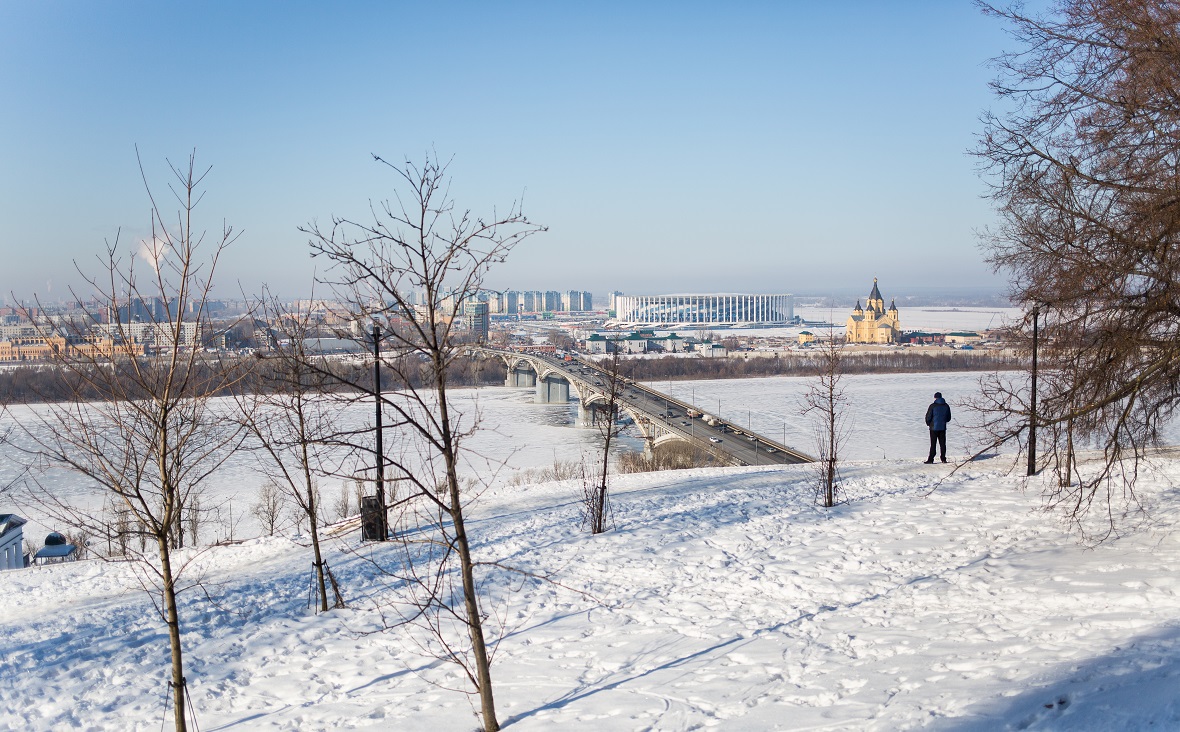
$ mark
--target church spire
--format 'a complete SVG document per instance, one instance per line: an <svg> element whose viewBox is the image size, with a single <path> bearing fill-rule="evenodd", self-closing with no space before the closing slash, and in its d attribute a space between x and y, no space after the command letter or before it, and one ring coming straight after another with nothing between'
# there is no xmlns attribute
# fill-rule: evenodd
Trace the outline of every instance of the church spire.
<svg viewBox="0 0 1180 732"><path fill-rule="evenodd" d="M883 302L883 298L880 292L878 287L877 278L874 278L873 283L873 287L871 292L869 296L869 301L879 300Z"/></svg>

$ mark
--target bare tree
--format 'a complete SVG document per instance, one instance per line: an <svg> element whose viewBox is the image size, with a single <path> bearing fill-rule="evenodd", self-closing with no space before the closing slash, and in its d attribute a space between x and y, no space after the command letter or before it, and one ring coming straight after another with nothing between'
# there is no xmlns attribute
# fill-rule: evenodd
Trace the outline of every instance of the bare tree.
<svg viewBox="0 0 1180 732"><path fill-rule="evenodd" d="M348 302L364 330L374 323L383 335L382 366L395 376L397 391L377 393L381 410L390 414L392 430L421 449L419 466L378 455L381 476L387 467L407 490L397 505L411 508L417 518L430 520L432 534L425 544L407 548L402 576L416 595L417 611L410 616L435 634L441 657L458 665L478 694L484 730L498 730L490 670L490 659L464 508L466 497L458 474L464 439L475 428L475 417L454 413L448 393L448 368L461 353L455 316L480 288L487 270L504 259L516 244L544 228L529 222L517 204L486 219L456 210L449 194L446 166L429 157L423 164L393 165L373 156L399 178L401 193L394 201L370 206L370 220L363 222L334 217L330 229L313 223L306 228L313 254L331 262L331 283L338 296ZM454 618L466 633L466 648L447 635L447 618ZM458 574L458 595L451 593L452 571ZM425 562L435 570L425 572L415 561ZM422 301L410 301L410 293L418 293ZM366 384L351 385L366 391Z"/></svg>
<svg viewBox="0 0 1180 732"><path fill-rule="evenodd" d="M839 453L848 433L846 414L848 402L842 382L844 374L842 368L843 346L836 338L830 336L818 344L816 351L821 369L802 398L803 413L813 417L818 455L817 467L818 473L817 494L823 507L832 507L839 498Z"/></svg>
<svg viewBox="0 0 1180 732"><path fill-rule="evenodd" d="M260 486L257 499L251 507L251 512L268 536L274 536L281 524L286 503L284 493L275 481L268 479Z"/></svg>
<svg viewBox="0 0 1180 732"><path fill-rule="evenodd" d="M192 560L174 552L184 542L185 520L195 505L203 482L224 460L239 441L239 433L211 403L211 398L235 388L243 370L204 355L199 336L220 255L236 237L228 226L210 240L194 221L204 175L191 154L186 165L170 165L175 180L170 187L180 208L174 221L158 203L143 176L152 205L150 238L140 243L136 255L121 255L117 236L102 258L102 277L87 277L97 303L76 335L62 336L52 358L62 381L70 386L70 400L49 404L25 430L36 460L70 470L96 487L120 518L110 522L95 506L66 502L46 485L35 494L41 508L58 520L104 542L133 564L167 626L171 657L170 682L176 731L187 730L186 693L178 582ZM129 541L128 533L138 534L139 542Z"/></svg>
<svg viewBox="0 0 1180 732"><path fill-rule="evenodd" d="M1180 4L1133 0L1063 0L1044 16L986 6L984 11L1005 21L1020 48L995 60L999 73L992 86L1008 112L986 115L977 153L1001 216L999 225L984 235L992 266L1010 274L1013 298L1044 317L1041 381L1035 403L1025 381L994 378L985 385L984 413L991 443L1026 442L1030 424L1052 439L1067 439L1067 450L1054 446L1037 456L1036 471L1048 465L1060 475L1045 488L1048 505L1060 506L1083 533L1100 539L1109 535L1127 506L1136 507L1135 484L1139 466L1180 401L1180 165ZM1080 472L1074 470L1073 447L1079 442L1098 448L1102 457ZM1097 506L1104 526L1094 533L1081 522Z"/></svg>
<svg viewBox="0 0 1180 732"><path fill-rule="evenodd" d="M333 506L335 520L340 521L344 520L354 515L353 510L352 493L347 482L340 483L340 491L336 500ZM356 509L359 513L359 502Z"/></svg>
<svg viewBox="0 0 1180 732"><path fill-rule="evenodd" d="M333 447L339 446L343 431L337 427L340 405L329 400L336 381L331 372L318 364L308 345L316 327L310 311L293 311L283 306L277 298L266 297L261 309L270 326L272 345L266 352L258 369L258 394L238 398L243 423L253 436L261 471L293 501L307 522L314 560L315 583L319 594L320 611L329 610L327 593L330 571L324 562L319 529L324 514L316 478L339 473L339 463L330 458ZM342 599L337 595L335 604L342 607Z"/></svg>
<svg viewBox="0 0 1180 732"><path fill-rule="evenodd" d="M620 407L629 382L620 368L620 355L617 349L599 366L603 366L602 401L594 401L591 407L591 421L602 438L601 460L597 469L589 474L596 480L586 483L583 496L584 522L593 534L604 533L607 528L607 519L611 514L608 492L610 450L613 442L624 427L619 420Z"/></svg>

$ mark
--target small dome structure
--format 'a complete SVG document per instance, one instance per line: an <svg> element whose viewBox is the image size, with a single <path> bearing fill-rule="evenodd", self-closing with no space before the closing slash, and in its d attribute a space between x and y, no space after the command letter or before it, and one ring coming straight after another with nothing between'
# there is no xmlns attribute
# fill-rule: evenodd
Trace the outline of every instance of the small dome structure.
<svg viewBox="0 0 1180 732"><path fill-rule="evenodd" d="M66 537L58 532L51 532L46 537L44 543L45 546L63 546L68 543Z"/></svg>

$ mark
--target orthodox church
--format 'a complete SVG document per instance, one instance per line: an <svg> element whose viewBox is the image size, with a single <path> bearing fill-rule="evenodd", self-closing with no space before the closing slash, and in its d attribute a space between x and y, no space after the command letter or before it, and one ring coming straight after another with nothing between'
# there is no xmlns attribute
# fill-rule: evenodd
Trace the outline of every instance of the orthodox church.
<svg viewBox="0 0 1180 732"><path fill-rule="evenodd" d="M859 299L846 325L846 343L865 343L880 344L897 343L901 333L899 315L895 302L891 301L889 308L885 310L883 298L879 290L876 277L872 289L868 297L866 308L862 309Z"/></svg>

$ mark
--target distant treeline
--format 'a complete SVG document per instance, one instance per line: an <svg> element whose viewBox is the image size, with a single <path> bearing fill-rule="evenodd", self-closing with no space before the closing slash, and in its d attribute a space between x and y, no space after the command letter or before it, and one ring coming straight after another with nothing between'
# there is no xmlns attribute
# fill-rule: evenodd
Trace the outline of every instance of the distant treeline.
<svg viewBox="0 0 1180 732"><path fill-rule="evenodd" d="M0 403L7 404L69 401L74 399L99 400L113 396L104 392L101 385L106 379L90 381L80 375L48 363L0 370ZM267 358L243 357L227 361L198 361L192 384L204 384L216 379L219 372L228 369L238 373L220 393L227 396L233 393L262 393L274 390L282 381L274 371L276 364ZM474 359L460 355L450 363L448 370L448 384L452 386L502 385L506 377L506 366L500 359ZM372 367L344 362L323 361L323 365L338 378L325 381L332 391L371 390L373 383ZM406 386L406 378L382 368L382 389L389 390ZM403 369L417 388L427 385L428 371L424 368L420 370ZM134 383L135 379L127 379L120 382L121 390ZM108 364L95 368L113 368Z"/></svg>
<svg viewBox="0 0 1180 732"><path fill-rule="evenodd" d="M620 367L629 377L637 380L724 379L775 376L814 376L820 372L820 359L805 353L792 353L770 357L756 357L744 358L737 354L722 358L685 358L670 356L654 359L625 360ZM843 371L848 374L1012 370L1027 368L1025 360L1011 354L979 351L969 352L941 351L933 354L915 348L894 351L863 353L848 353L843 356Z"/></svg>
<svg viewBox="0 0 1180 732"><path fill-rule="evenodd" d="M683 358L670 356L653 359L628 359L622 362L622 371L631 378L639 380L726 379L774 376L813 376L820 372L819 360L809 355L793 353L774 357ZM851 353L844 356L844 371L849 374L927 372L1022 369L1026 367L1024 360L1009 354L985 352L946 352L932 353L907 349L880 353ZM0 371L0 403L31 403L69 400L79 398L88 400L110 398L98 389L54 366L42 364ZM197 382L214 378L216 369L231 368L240 371L240 377L222 392L256 393L270 391L279 381L272 370L275 364L265 358L244 357L230 362L206 362L198 364ZM502 385L506 377L506 366L499 358L471 358L462 355L450 363L447 382L452 386ZM372 367L344 362L325 362L338 378L331 387L335 390L372 390ZM406 386L405 378L383 368L382 387L388 390ZM428 370L403 369L416 387L427 386Z"/></svg>

